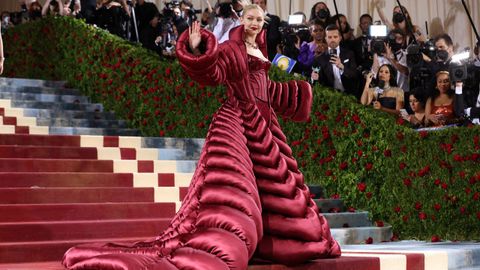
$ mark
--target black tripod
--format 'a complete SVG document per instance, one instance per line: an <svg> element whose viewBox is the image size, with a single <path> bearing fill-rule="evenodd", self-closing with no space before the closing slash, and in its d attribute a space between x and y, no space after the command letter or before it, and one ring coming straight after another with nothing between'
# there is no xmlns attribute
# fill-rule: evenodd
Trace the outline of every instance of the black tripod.
<svg viewBox="0 0 480 270"><path fill-rule="evenodd" d="M127 3L130 9L130 11L132 15L133 28L135 32L136 42L138 43L140 42L139 39L138 29L136 17L135 9L131 0L128 0ZM129 40L133 40L131 38L131 31L128 31L127 35L127 39ZM127 29L131 29L131 27L127 26Z"/></svg>

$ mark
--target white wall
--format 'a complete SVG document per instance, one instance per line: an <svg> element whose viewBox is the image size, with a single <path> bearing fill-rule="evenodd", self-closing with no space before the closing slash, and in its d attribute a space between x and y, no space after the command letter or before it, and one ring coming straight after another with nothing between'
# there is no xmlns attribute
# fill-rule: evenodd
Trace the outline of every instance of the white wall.
<svg viewBox="0 0 480 270"><path fill-rule="evenodd" d="M402 5L406 6L415 24L421 27L425 34L425 20L428 23L431 36L445 31L450 34L456 43L456 47L461 48L468 46L473 48L476 39L460 0L400 0ZM373 14L374 20L379 20L379 17L372 5L372 0L337 0L338 12L346 15L352 27L357 27L359 18L361 14L366 13ZM268 0L268 8L269 12L277 15L286 20L290 12L302 11L309 16L311 8L318 0ZM479 32L480 30L480 0L464 0L469 5L471 13ZM0 0L0 11L6 10L10 11L19 10L19 0ZM393 7L397 5L397 0L385 0L385 12L388 17L391 17ZM205 0L192 0L195 8L206 8ZM333 0L325 0L332 13L335 13ZM163 8L163 4L164 0L146 0L156 3L159 8ZM445 25L445 21L447 17L454 18L450 24ZM209 0L213 6L217 0ZM46 0L39 0L42 3Z"/></svg>

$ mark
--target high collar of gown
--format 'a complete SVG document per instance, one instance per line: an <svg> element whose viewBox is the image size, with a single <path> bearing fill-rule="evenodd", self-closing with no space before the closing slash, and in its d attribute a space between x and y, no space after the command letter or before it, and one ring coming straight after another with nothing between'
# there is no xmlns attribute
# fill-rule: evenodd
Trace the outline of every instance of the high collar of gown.
<svg viewBox="0 0 480 270"><path fill-rule="evenodd" d="M229 39L235 41L241 45L243 47L245 47L244 38L245 29L244 31L244 25L240 25L232 29L231 30L229 34ZM262 29L260 33L257 36L255 41L258 45L258 46L262 53L266 58L268 57L266 39L266 33L264 29Z"/></svg>

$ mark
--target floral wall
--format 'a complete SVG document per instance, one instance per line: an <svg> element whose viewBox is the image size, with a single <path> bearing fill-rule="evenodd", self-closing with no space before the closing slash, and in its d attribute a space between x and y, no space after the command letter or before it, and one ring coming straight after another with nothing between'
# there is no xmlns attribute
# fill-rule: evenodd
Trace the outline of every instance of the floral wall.
<svg viewBox="0 0 480 270"><path fill-rule="evenodd" d="M432 132L417 132L401 120L361 105L352 97L318 86L314 90L314 101L310 120L306 123L294 123L280 116L281 122L307 183L323 185L326 197L343 199L350 211L361 209L368 210L378 225L389 223L393 225L396 239L466 240L480 240L480 128L474 126L453 128ZM127 119L132 127L139 128L145 136L205 137L212 115L225 98L223 87L206 87L191 81L185 74L174 59L160 60L156 55L98 29L86 25L82 22L67 18L49 18L41 21L24 25L8 31L4 37L7 61L4 74L9 77L23 77L56 80L67 80L70 86L79 89L95 101L104 103L107 109L115 111L119 117ZM281 81L293 79L277 69L271 68L270 75L273 80Z"/></svg>

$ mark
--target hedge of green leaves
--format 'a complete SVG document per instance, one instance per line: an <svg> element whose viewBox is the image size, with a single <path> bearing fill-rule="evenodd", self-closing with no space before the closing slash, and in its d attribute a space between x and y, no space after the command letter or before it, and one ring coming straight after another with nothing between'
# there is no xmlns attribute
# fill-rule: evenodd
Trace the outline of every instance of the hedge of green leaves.
<svg viewBox="0 0 480 270"><path fill-rule="evenodd" d="M453 128L432 132L418 132L411 129L402 121L384 113L359 105L354 98L320 87L314 87L314 102L311 119L308 123L294 123L282 118L282 125L308 183L322 184L328 197L341 198L352 209L366 209L370 211L374 220L393 224L396 238L428 239L473 240L480 238L480 127ZM191 81L181 69L176 61L161 61L158 56L139 47L79 21L68 18L50 18L20 26L8 31L4 38L7 59L5 74L9 77L23 77L53 80L67 80L69 84L116 113L119 117L130 120L131 126L140 129L145 136L204 137L212 115L225 98L223 87L205 87ZM283 81L291 78L277 69L272 69L270 75L273 80Z"/></svg>

